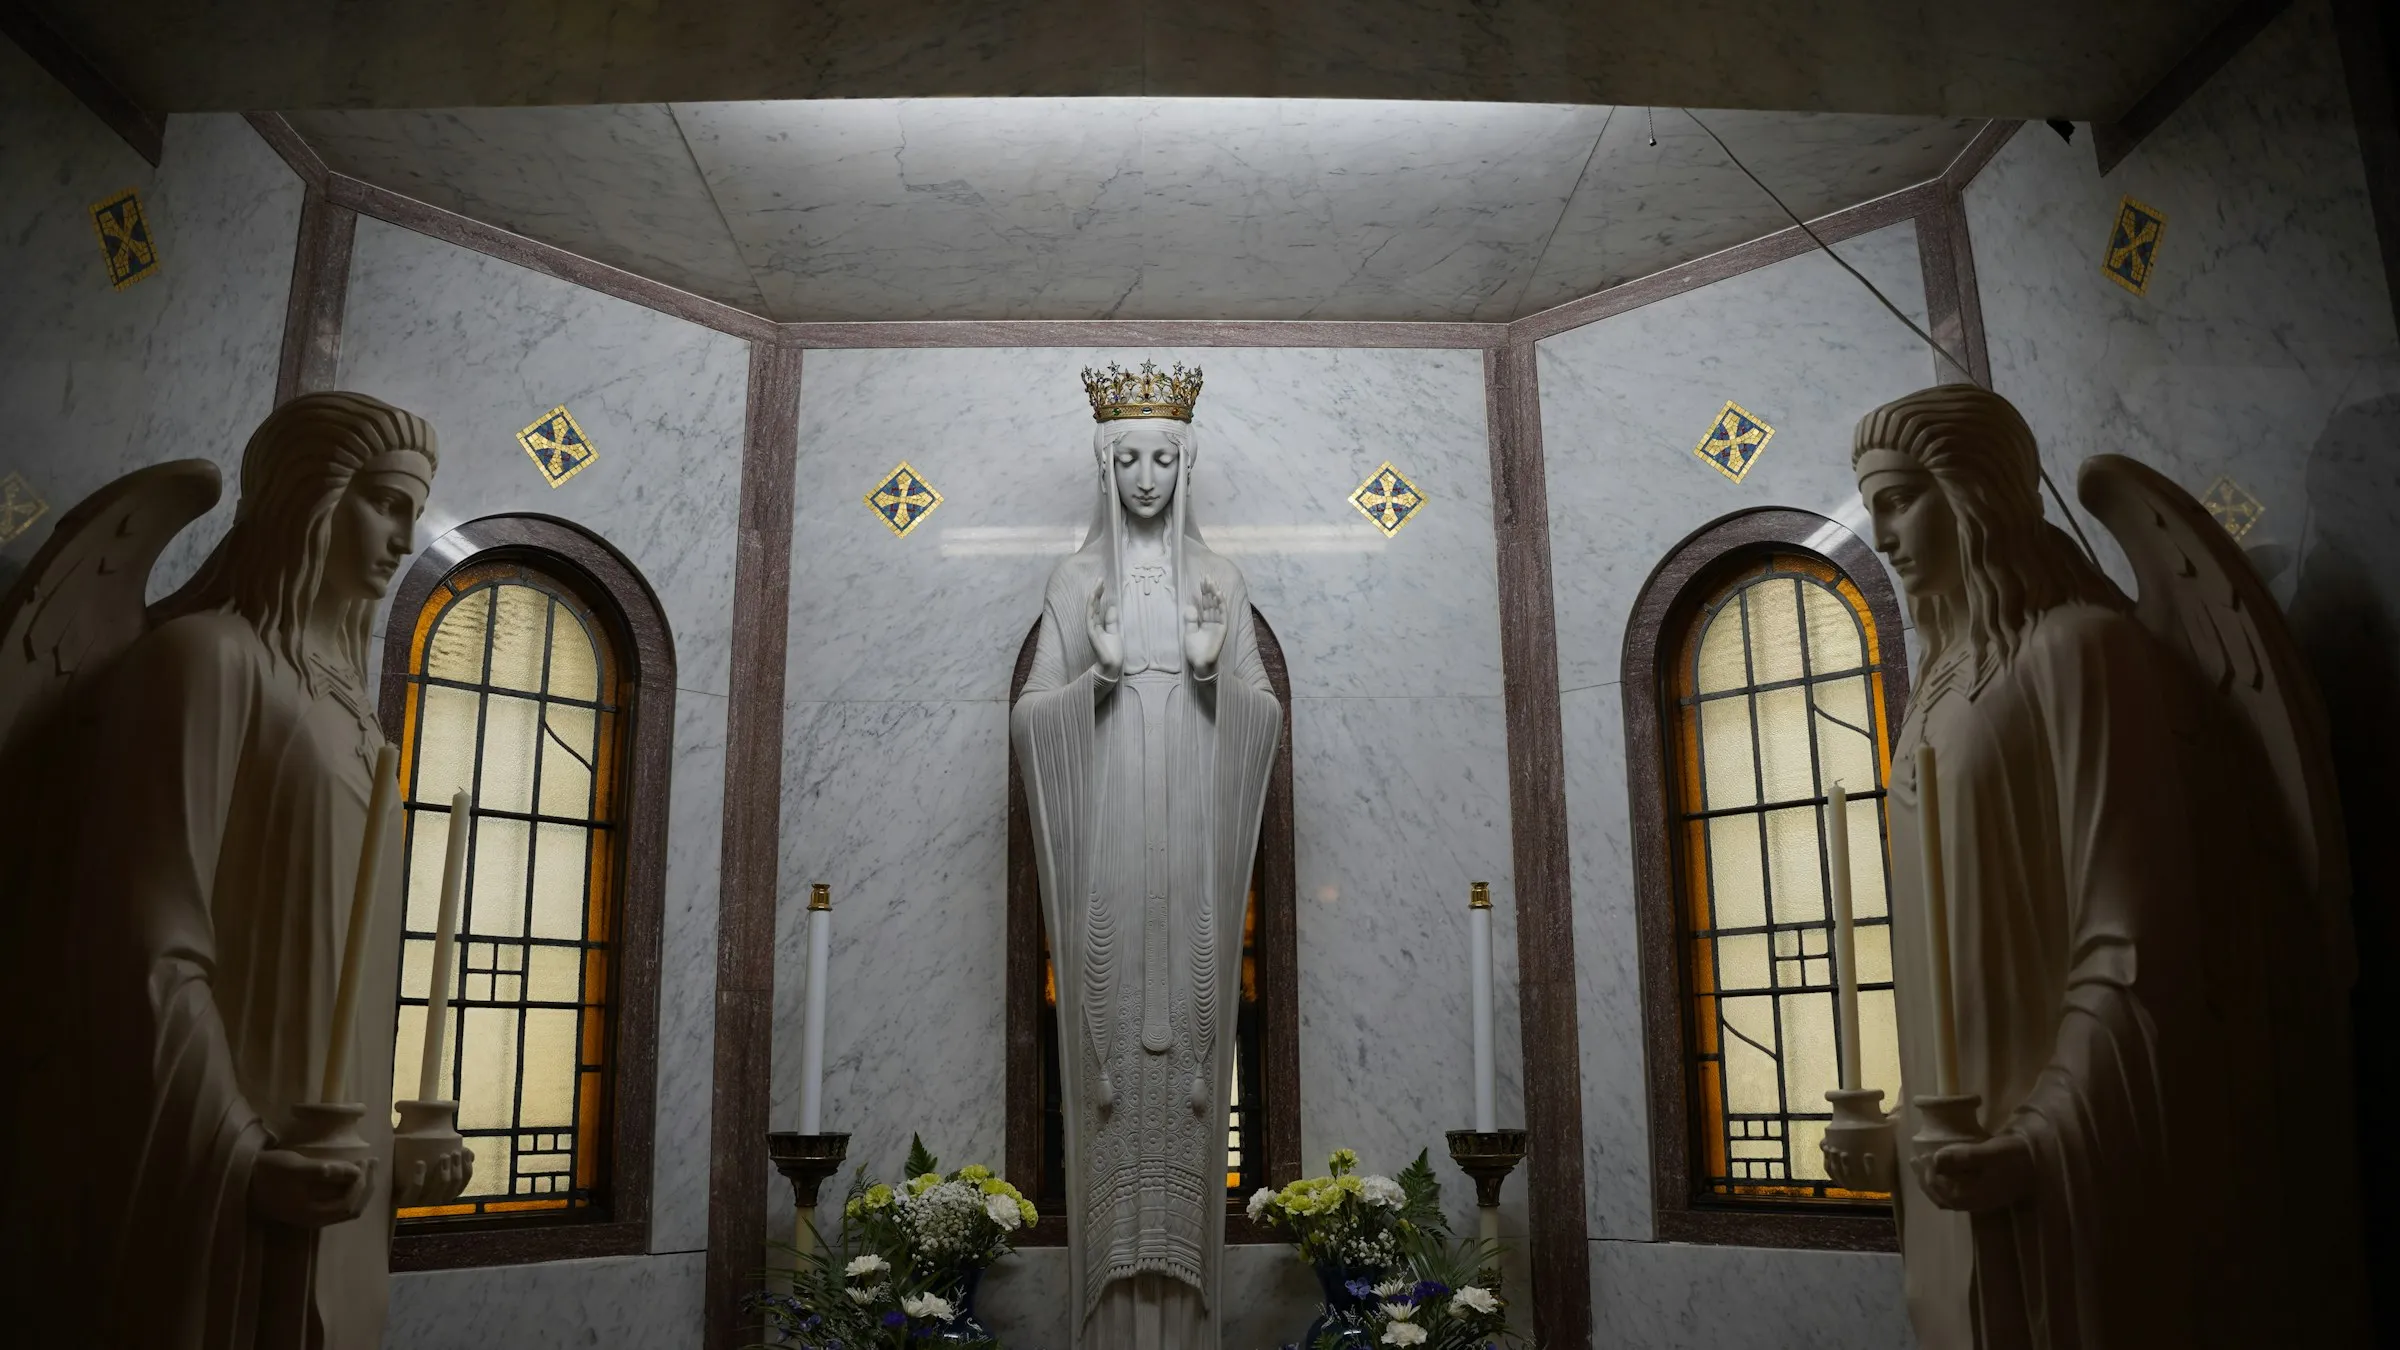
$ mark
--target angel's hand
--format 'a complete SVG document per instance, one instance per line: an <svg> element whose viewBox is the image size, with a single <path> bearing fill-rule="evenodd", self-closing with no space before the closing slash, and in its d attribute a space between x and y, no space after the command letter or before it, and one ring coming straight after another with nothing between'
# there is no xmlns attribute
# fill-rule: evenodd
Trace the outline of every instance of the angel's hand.
<svg viewBox="0 0 2400 1350"><path fill-rule="evenodd" d="M2023 1200L2033 1187L2035 1160L2031 1146L2023 1136L2006 1130L1985 1140L1945 1146L1928 1156L1912 1159L1912 1166L1925 1193L1938 1207L1969 1212L1981 1212L2009 1208Z"/></svg>
<svg viewBox="0 0 2400 1350"><path fill-rule="evenodd" d="M1105 604L1104 584L1096 582L1090 594L1087 612L1087 634L1096 656L1095 666L1103 680L1113 684L1122 676L1123 652L1117 607Z"/></svg>
<svg viewBox="0 0 2400 1350"><path fill-rule="evenodd" d="M1185 646L1186 659L1196 677L1207 678L1213 675L1222 649L1226 626L1224 599L1212 581L1204 580L1197 605L1185 605L1184 616L1186 625Z"/></svg>

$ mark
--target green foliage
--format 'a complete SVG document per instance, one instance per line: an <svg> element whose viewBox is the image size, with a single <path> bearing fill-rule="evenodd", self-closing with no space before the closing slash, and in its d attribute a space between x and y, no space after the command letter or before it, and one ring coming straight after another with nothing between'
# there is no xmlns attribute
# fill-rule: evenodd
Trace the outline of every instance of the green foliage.
<svg viewBox="0 0 2400 1350"><path fill-rule="evenodd" d="M911 1145L904 1171L905 1178L913 1178L931 1173L939 1173L941 1169L938 1162L923 1145L921 1138L912 1132Z"/></svg>
<svg viewBox="0 0 2400 1350"><path fill-rule="evenodd" d="M1396 1176L1406 1198L1399 1213L1401 1220L1421 1234L1447 1238L1450 1232L1440 1199L1440 1184L1428 1162L1428 1151L1421 1149L1415 1160Z"/></svg>

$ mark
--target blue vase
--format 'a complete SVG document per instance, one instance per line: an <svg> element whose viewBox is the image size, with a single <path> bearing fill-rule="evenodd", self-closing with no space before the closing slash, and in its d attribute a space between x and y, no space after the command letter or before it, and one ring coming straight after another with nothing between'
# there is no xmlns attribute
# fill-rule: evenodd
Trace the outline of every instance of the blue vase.
<svg viewBox="0 0 2400 1350"><path fill-rule="evenodd" d="M1320 1285L1322 1305L1319 1315L1310 1325L1298 1350L1317 1350L1319 1338L1330 1329L1336 1334L1332 1344L1341 1350L1374 1350L1365 1329L1335 1325L1335 1319L1343 1314L1364 1311L1372 1299L1351 1293L1349 1286L1354 1281L1368 1287L1386 1277L1378 1267L1352 1267L1320 1262L1313 1268Z"/></svg>
<svg viewBox="0 0 2400 1350"><path fill-rule="evenodd" d="M955 1310L953 1317L925 1338L937 1344L949 1343L962 1344L980 1343L993 1339L990 1332L981 1324L976 1315L976 1297L985 1269L973 1266L961 1274L955 1286L944 1294Z"/></svg>

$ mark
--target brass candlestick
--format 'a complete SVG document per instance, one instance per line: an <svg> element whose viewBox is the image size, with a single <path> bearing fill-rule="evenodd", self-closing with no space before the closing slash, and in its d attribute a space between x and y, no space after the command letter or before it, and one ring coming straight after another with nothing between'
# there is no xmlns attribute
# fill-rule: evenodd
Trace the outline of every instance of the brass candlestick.
<svg viewBox="0 0 2400 1350"><path fill-rule="evenodd" d="M792 1184L795 1201L795 1247L804 1253L816 1247L814 1216L822 1183L838 1171L845 1160L849 1133L827 1133L771 1132L768 1137L770 1159L781 1174Z"/></svg>
<svg viewBox="0 0 2400 1350"><path fill-rule="evenodd" d="M1481 1236L1486 1243L1499 1241L1499 1208L1501 1185L1525 1155L1528 1134L1524 1129L1481 1130L1449 1130L1446 1135L1452 1160L1475 1181Z"/></svg>

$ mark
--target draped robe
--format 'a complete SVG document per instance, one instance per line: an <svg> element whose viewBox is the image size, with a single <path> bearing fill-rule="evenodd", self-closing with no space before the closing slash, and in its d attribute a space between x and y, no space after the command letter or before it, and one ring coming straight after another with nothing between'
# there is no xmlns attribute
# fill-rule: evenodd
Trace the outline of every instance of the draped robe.
<svg viewBox="0 0 2400 1350"><path fill-rule="evenodd" d="M1916 1112L1899 1113L1902 1161L1898 1207L1910 1310L1923 1350L2062 1350L2360 1344L2357 1217L2334 1178L2348 1175L2348 1103L2338 990L2253 734L2201 687L2191 668L2125 613L2078 602L2041 614L2012 658L1981 671L1968 659L1940 661L1922 676L1895 748L1891 786L1892 936L1904 1095L1935 1092L1915 747L1929 741L1938 752L1960 1092L1981 1094L1984 1126L2022 1135L2035 1157L2031 1195L2013 1207L1971 1216L1933 1206L1905 1161Z"/></svg>
<svg viewBox="0 0 2400 1350"><path fill-rule="evenodd" d="M84 692L56 735L55 774L13 802L7 852L21 866L8 903L9 1070L21 1091L0 1186L0 1256L8 1303L21 1325L77 1329L74 1344L108 1350L245 1350L253 1341L270 1231L248 1215L247 1193L257 1156L289 1122L291 1105L317 1099L379 734L363 691L322 671L315 696L238 615L211 611L170 621L137 641ZM320 1231L314 1319L329 1350L380 1346L388 1294L392 1065L400 890L388 875L364 959L346 1095L368 1107L358 1130L374 1148L375 1174L362 1216ZM400 838L396 809L384 837Z"/></svg>
<svg viewBox="0 0 2400 1350"><path fill-rule="evenodd" d="M1218 1299L1225 1210L1224 1158L1244 916L1254 853L1281 719L1256 643L1240 572L1188 535L1181 540L1182 578L1170 567L1136 568L1116 579L1106 530L1055 570L1048 587L1032 669L1011 721L1029 805L1056 984L1077 1345L1096 1350L1216 1350L1222 1317ZM1184 667L1180 609L1207 580L1223 598L1227 628L1215 675L1201 680ZM1104 582L1120 611L1126 670L1114 685L1100 678L1086 623L1093 591Z"/></svg>

